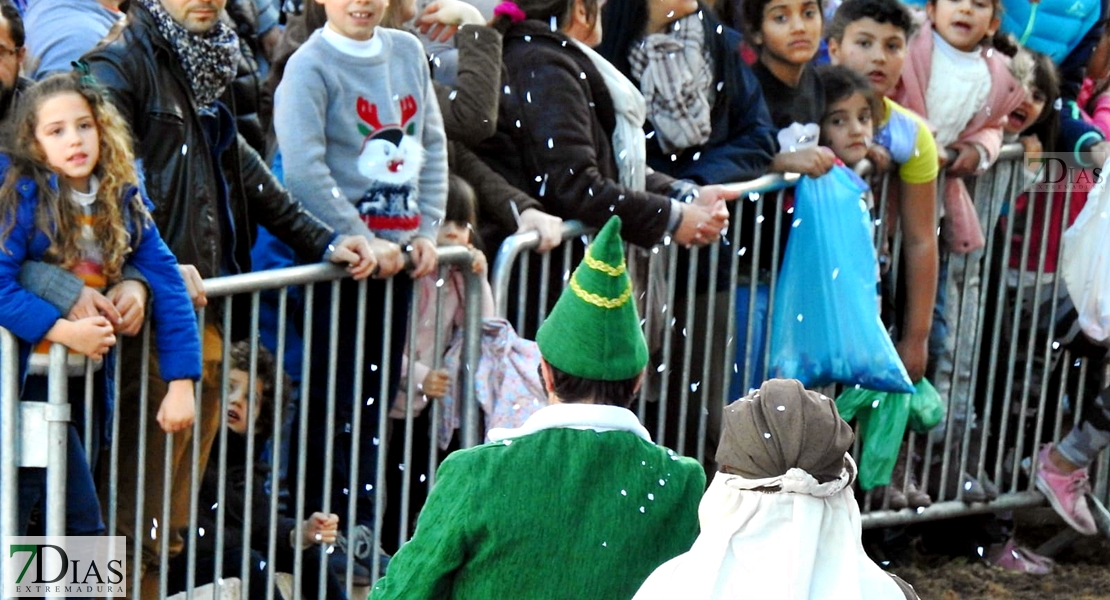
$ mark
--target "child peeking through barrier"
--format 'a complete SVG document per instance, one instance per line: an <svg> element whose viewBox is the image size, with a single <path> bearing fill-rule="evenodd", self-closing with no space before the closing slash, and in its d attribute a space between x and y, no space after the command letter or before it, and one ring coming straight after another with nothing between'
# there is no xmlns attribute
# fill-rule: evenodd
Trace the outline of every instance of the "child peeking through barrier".
<svg viewBox="0 0 1110 600"><path fill-rule="evenodd" d="M300 525L300 540L296 538L298 520L279 510L274 521L270 521L271 495L279 492L271 487L272 467L270 441L274 432L275 414L274 405L278 386L287 391L286 376L276 370L274 358L264 346L258 344L253 377L250 340L242 340L231 348L224 405L227 413L227 430L217 436L199 491L195 567L191 575L188 566L188 552L183 552L170 561L169 594L186 590L189 579L193 577L195 587L214 582L217 561L222 562L221 577L244 577L240 570L242 554L249 553L251 569L249 585L251 598L266 598L269 570L293 573L297 548L301 549L303 596L314 595L318 585L320 555L316 546L336 544L338 537L339 515L320 512L311 513ZM346 595L335 567L329 563L325 572L325 589L329 600L345 599ZM275 565L269 565L267 557L271 534L276 548ZM217 540L223 536L223 556L216 555ZM218 528L219 511L223 511L223 529ZM243 530L249 512L251 530ZM221 480L225 483L222 498L219 489ZM226 461L218 459L226 451Z"/></svg>

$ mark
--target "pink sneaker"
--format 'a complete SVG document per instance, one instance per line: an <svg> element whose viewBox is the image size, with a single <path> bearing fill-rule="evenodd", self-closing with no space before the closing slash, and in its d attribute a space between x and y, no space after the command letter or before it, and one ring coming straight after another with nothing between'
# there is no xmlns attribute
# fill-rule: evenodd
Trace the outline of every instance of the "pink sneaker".
<svg viewBox="0 0 1110 600"><path fill-rule="evenodd" d="M1042 492L1057 513L1064 519L1066 523L1078 532L1085 535L1097 535L1097 528L1085 497L1091 490L1086 468L1078 469L1070 474L1058 472L1049 460L1049 453L1053 444L1045 444L1040 451L1035 479L1036 488Z"/></svg>
<svg viewBox="0 0 1110 600"><path fill-rule="evenodd" d="M1002 569L1036 575L1046 575L1052 572L1055 563L1052 559L1039 555L1033 551L1018 545L1012 538L1003 545L998 545L989 549L984 558L991 564Z"/></svg>

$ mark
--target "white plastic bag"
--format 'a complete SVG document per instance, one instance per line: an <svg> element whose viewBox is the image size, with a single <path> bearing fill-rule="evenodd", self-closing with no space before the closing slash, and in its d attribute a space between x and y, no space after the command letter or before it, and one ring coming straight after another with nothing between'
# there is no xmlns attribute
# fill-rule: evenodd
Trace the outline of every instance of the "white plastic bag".
<svg viewBox="0 0 1110 600"><path fill-rule="evenodd" d="M1072 225L1064 232L1060 270L1066 287L1079 315L1079 324L1084 333L1094 342L1110 346L1110 190L1101 179L1089 193L1087 202ZM1103 178L1109 174L1110 160L1102 169Z"/></svg>

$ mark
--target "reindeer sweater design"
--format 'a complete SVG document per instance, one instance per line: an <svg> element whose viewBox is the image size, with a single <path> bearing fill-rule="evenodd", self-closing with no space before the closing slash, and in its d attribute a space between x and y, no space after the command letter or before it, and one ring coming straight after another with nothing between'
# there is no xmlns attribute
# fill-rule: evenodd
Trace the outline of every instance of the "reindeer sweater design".
<svg viewBox="0 0 1110 600"><path fill-rule="evenodd" d="M337 48L317 31L290 59L275 101L275 128L282 153L286 185L313 213L344 234L368 233L404 244L418 234L434 240L443 215L447 185L446 139L423 48L413 35L379 27L374 36L382 41L380 51L374 56L353 56Z"/></svg>

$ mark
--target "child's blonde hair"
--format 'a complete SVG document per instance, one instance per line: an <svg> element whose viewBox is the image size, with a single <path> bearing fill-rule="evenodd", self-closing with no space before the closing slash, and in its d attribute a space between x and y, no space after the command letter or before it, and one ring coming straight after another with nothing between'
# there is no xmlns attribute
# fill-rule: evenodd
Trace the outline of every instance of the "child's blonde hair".
<svg viewBox="0 0 1110 600"><path fill-rule="evenodd" d="M6 239L12 231L21 199L17 186L21 178L33 179L39 196L34 225L48 237L50 244L44 259L68 269L82 258L80 217L83 209L68 199L71 191L66 181L51 169L35 136L40 108L48 100L61 94L74 93L82 97L89 105L99 135L99 159L93 170L99 181L97 200L93 205L93 230L103 257L103 272L109 283L118 280L132 243L125 216L135 221L135 243L150 216L138 191L124 198L127 189L137 186L139 178L135 165L128 126L113 105L108 101L90 74L75 71L51 76L39 82L21 96L11 155L12 164L0 188L0 217L3 221L0 238Z"/></svg>

